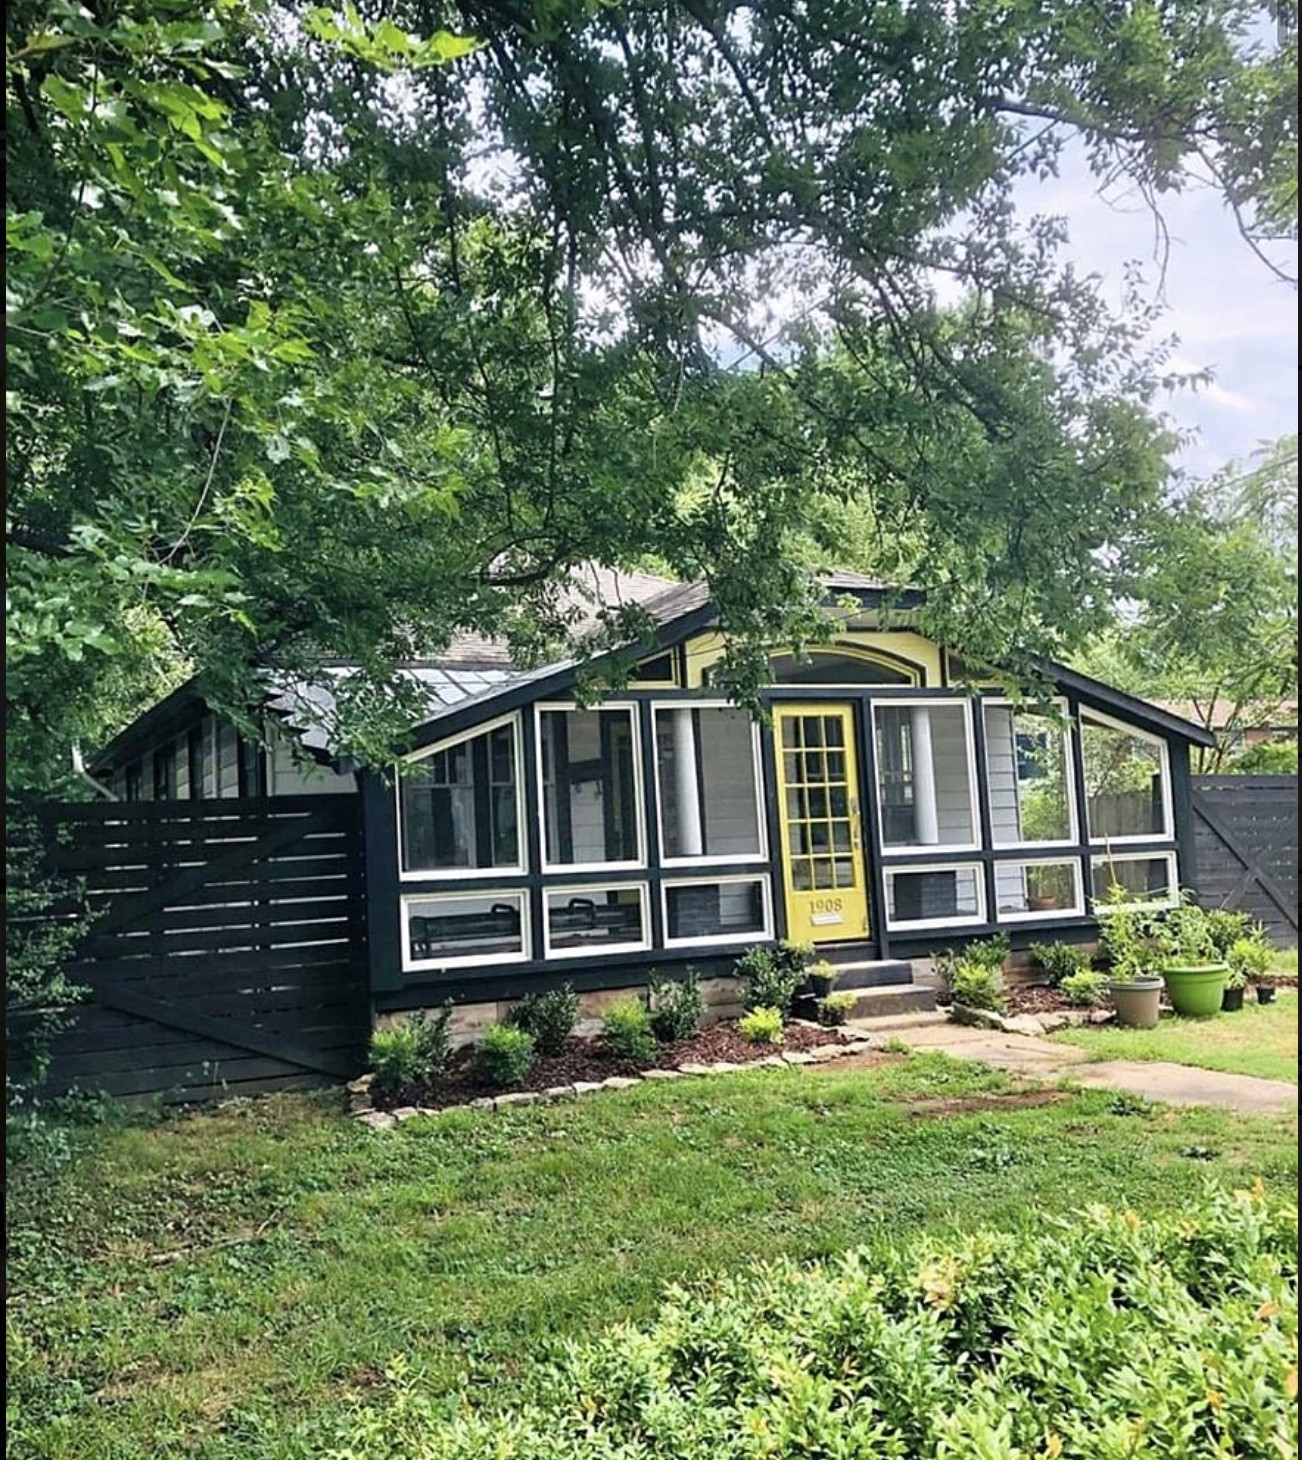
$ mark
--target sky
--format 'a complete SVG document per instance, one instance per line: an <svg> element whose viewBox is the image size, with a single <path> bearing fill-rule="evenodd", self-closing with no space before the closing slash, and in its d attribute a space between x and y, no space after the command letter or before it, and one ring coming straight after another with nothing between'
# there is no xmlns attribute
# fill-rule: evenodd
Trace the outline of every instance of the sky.
<svg viewBox="0 0 1302 1460"><path fill-rule="evenodd" d="M1202 188L1162 200L1162 213L1170 238L1170 254L1162 281L1152 214L1141 198L1116 188L1103 198L1082 161L1065 161L1059 177L1040 183L1028 181L1020 188L1019 207L1067 218L1071 241L1065 252L1080 270L1101 275L1109 302L1121 305L1124 267L1129 259L1144 264L1146 297L1161 297L1167 306L1154 335L1178 335L1170 366L1181 373L1211 369L1211 385L1172 393L1156 403L1182 428L1195 430L1197 438L1179 452L1175 464L1193 477L1204 477L1232 460L1247 460L1263 443L1298 431L1298 299L1295 289L1275 277L1240 237L1231 213L1214 190ZM1296 277L1297 248L1283 245L1271 250L1275 261Z"/></svg>

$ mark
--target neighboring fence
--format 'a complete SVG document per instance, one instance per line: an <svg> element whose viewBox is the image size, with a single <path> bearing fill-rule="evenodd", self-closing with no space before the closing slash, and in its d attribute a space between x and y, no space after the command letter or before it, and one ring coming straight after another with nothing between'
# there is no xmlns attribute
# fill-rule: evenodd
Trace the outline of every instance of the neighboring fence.
<svg viewBox="0 0 1302 1460"><path fill-rule="evenodd" d="M1196 888L1204 905L1241 909L1263 924L1277 945L1298 946L1298 778L1291 776L1194 776L1192 781L1195 830Z"/></svg>
<svg viewBox="0 0 1302 1460"><path fill-rule="evenodd" d="M80 881L97 916L70 972L92 991L73 1026L55 1045L49 1085L99 1089L129 1101L153 1097L179 1102L335 1082L358 1073L369 1026L360 812L356 797L325 795L268 799L44 805L38 812L53 868Z"/></svg>

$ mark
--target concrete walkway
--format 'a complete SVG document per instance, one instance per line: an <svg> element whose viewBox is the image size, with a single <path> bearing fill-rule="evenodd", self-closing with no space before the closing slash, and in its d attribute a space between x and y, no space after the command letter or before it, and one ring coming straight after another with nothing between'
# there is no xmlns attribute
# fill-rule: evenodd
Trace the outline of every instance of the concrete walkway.
<svg viewBox="0 0 1302 1460"><path fill-rule="evenodd" d="M1085 1049L1036 1038L962 1026L947 1022L919 1021L910 1027L891 1030L891 1036L914 1049L939 1051L956 1058L978 1061L1017 1075L1053 1082L1065 1078L1083 1086L1116 1089L1139 1097L1175 1105L1220 1107L1251 1114L1279 1114L1298 1106L1298 1087L1289 1082L1218 1072L1167 1062L1111 1061L1088 1063ZM866 1022L864 1032L878 1033Z"/></svg>

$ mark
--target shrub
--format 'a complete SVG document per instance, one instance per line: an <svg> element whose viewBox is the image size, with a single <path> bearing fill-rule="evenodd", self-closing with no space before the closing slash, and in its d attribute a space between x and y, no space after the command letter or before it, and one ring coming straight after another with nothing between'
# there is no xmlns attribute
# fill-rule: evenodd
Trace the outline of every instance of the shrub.
<svg viewBox="0 0 1302 1460"><path fill-rule="evenodd" d="M817 1017L820 1024L827 1027L843 1026L858 1002L858 996L850 991L830 993L817 1000Z"/></svg>
<svg viewBox="0 0 1302 1460"><path fill-rule="evenodd" d="M500 1088L516 1084L525 1078L534 1063L535 1053L535 1040L526 1030L506 1023L489 1026L482 1034L475 1052L476 1069L487 1084Z"/></svg>
<svg viewBox="0 0 1302 1460"><path fill-rule="evenodd" d="M1232 974L1237 974L1241 981L1237 986L1250 982L1255 984L1261 981L1270 968L1275 956L1274 949L1265 936L1264 929L1259 925L1248 934L1235 940L1229 949L1227 958Z"/></svg>
<svg viewBox="0 0 1302 1460"><path fill-rule="evenodd" d="M955 967L951 989L955 1003L968 1008L1000 1012L1005 1008L1004 986L1002 974L999 968L961 958Z"/></svg>
<svg viewBox="0 0 1302 1460"><path fill-rule="evenodd" d="M613 1005L602 1020L602 1041L607 1051L620 1058L640 1062L652 1059L657 1051L657 1042L652 1027L650 1014L642 1002L635 998L628 998Z"/></svg>
<svg viewBox="0 0 1302 1460"><path fill-rule="evenodd" d="M966 945L960 955L960 962L994 970L1001 970L1011 951L1011 943L1008 935L1003 932L987 939L974 941Z"/></svg>
<svg viewBox="0 0 1302 1460"><path fill-rule="evenodd" d="M681 980L663 980L655 973L650 976L647 1004L652 1030L657 1040L667 1043L689 1039L697 1033L706 1011L706 1003L699 986L699 975L695 969L688 968Z"/></svg>
<svg viewBox="0 0 1302 1460"><path fill-rule="evenodd" d="M508 1012L507 1022L531 1035L538 1053L545 1056L559 1055L578 1022L580 1010L579 997L568 984L561 988L527 995Z"/></svg>
<svg viewBox="0 0 1302 1460"><path fill-rule="evenodd" d="M421 1079L422 1055L420 1032L414 1019L408 1019L391 1027L374 1030L370 1039L368 1064L375 1077L374 1084L384 1091L394 1091Z"/></svg>
<svg viewBox="0 0 1302 1460"><path fill-rule="evenodd" d="M1083 968L1064 977L1059 986L1068 1003L1080 1007L1089 1007L1099 1003L1107 983L1106 977L1087 968Z"/></svg>
<svg viewBox="0 0 1302 1460"><path fill-rule="evenodd" d="M1066 979L1090 969L1091 961L1089 953L1078 945L1063 943L1033 943L1029 949L1033 957L1045 971L1051 985L1057 987L1063 985Z"/></svg>
<svg viewBox="0 0 1302 1460"><path fill-rule="evenodd" d="M1232 1455L1260 1457L1296 1453L1298 1410L1292 1389L1298 1307L1297 1208L1266 1200L1258 1188L1218 1193L1159 1217L1094 1205L1068 1219L1034 1216L1015 1233L991 1230L946 1239L924 1238L812 1262L782 1257L670 1291L651 1320L610 1329L555 1352L522 1397L504 1411L465 1404L438 1424L434 1450L429 1406L376 1405L348 1422L356 1437L337 1448L363 1460L428 1452L444 1460L478 1460L491 1455L547 1457L655 1455L661 1460L768 1455L1081 1457Z"/></svg>
<svg viewBox="0 0 1302 1460"><path fill-rule="evenodd" d="M807 974L816 952L814 945L790 940L782 940L773 951L774 963L781 969L797 974L802 978Z"/></svg>
<svg viewBox="0 0 1302 1460"><path fill-rule="evenodd" d="M771 1045L782 1043L784 1038L784 1019L781 1011L773 1007L757 1007L738 1020L737 1030L751 1043Z"/></svg>
<svg viewBox="0 0 1302 1460"><path fill-rule="evenodd" d="M748 951L736 964L737 973L744 979L742 998L743 1007L749 1011L759 1008L777 1008L785 1020L790 1014L795 995L805 980L805 968L803 964L797 969L791 959L781 957L773 950L757 947Z"/></svg>
<svg viewBox="0 0 1302 1460"><path fill-rule="evenodd" d="M1228 961L1229 952L1236 941L1251 934L1250 918L1246 913L1225 909L1213 909L1206 913L1209 935L1218 957Z"/></svg>

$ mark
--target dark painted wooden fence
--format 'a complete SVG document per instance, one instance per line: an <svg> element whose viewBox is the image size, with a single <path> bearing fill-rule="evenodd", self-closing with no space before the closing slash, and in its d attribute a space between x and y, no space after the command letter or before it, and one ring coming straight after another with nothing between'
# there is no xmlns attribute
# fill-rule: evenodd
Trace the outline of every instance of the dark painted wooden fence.
<svg viewBox="0 0 1302 1460"><path fill-rule="evenodd" d="M50 862L57 871L80 881L95 918L70 973L91 991L72 1029L58 1039L49 1078L52 1088L96 1088L126 1100L153 1098L182 1102L341 1081L359 1072L369 1022L360 813L356 796L328 795L269 799L45 805L39 811Z"/></svg>
<svg viewBox="0 0 1302 1460"><path fill-rule="evenodd" d="M1195 884L1203 905L1241 909L1265 925L1273 941L1282 946L1298 946L1298 778L1291 776L1194 776L1192 782L1195 835Z"/></svg>

